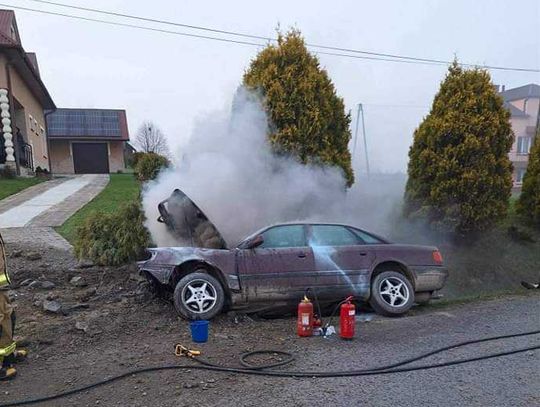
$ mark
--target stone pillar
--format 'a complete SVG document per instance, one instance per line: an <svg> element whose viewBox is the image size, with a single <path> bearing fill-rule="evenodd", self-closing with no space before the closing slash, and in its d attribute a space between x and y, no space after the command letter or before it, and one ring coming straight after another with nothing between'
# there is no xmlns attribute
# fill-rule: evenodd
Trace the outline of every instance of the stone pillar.
<svg viewBox="0 0 540 407"><path fill-rule="evenodd" d="M2 131L4 139L4 146L0 146L0 148L5 148L6 158L6 166L14 168L16 167L14 152L13 136L12 131L10 113L10 109L7 89L0 89L0 113L2 124Z"/></svg>

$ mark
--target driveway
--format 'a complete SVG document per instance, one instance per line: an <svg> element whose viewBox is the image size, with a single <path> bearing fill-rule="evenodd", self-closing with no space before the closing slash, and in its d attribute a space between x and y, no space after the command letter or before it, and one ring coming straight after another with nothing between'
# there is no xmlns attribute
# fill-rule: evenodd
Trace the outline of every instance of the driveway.
<svg viewBox="0 0 540 407"><path fill-rule="evenodd" d="M7 243L34 242L42 246L48 246L67 249L71 248L68 242L55 232L53 228L61 225L70 217L99 193L108 184L109 176L105 174L89 174L59 178L29 188L5 199L0 202L0 231Z"/></svg>

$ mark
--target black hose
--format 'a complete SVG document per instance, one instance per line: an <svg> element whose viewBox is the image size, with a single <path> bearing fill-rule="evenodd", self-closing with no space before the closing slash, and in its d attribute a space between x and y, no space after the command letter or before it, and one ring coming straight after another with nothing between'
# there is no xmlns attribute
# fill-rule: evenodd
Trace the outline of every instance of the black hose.
<svg viewBox="0 0 540 407"><path fill-rule="evenodd" d="M216 365L203 359L197 358L191 358L201 365L166 365L136 369L88 385L49 396L0 404L0 407L6 407L27 405L54 400L89 390L133 375L166 370L202 370L250 375L296 378L300 377L321 378L330 378L360 376L382 375L431 369L452 366L521 353L540 349L540 346L533 346L504 352L500 352L472 358L468 358L434 364L396 368L451 349L473 344L496 340L540 334L540 330L534 331L499 336L466 341L434 350L413 358L407 359L401 362L385 366L367 369L345 371L323 372L316 371L312 372L307 371L299 372L268 370L262 370L272 367L289 363L294 359L293 355L287 352L279 351L254 351L242 355L241 362L246 363L245 359L256 354L267 353L279 354L283 356L289 356L289 359L274 364L259 366L248 364L249 368L239 368Z"/></svg>
<svg viewBox="0 0 540 407"><path fill-rule="evenodd" d="M267 369L286 365L293 362L295 358L291 353L283 351L269 350L259 350L245 353L240 356L240 364L246 368L256 370ZM254 365L248 362L247 359L253 356L258 355L262 355L264 354L269 354L274 356L279 355L284 356L284 359L277 362L261 365Z"/></svg>

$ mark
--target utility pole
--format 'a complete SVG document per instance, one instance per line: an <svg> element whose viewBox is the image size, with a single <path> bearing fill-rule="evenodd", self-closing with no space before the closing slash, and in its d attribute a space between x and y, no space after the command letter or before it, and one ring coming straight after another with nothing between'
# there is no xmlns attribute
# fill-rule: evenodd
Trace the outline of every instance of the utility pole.
<svg viewBox="0 0 540 407"><path fill-rule="evenodd" d="M354 160L355 155L357 142L358 132L359 119L360 115L361 104L358 104L358 111L356 119L356 123L355 130L353 145L353 150L352 155Z"/></svg>
<svg viewBox="0 0 540 407"><path fill-rule="evenodd" d="M367 178L368 177L369 179L370 175L369 159L367 147L367 137L365 129L365 125L364 112L362 103L359 103L358 106L357 117L355 129L355 133L353 145L353 157L355 157L356 147L358 135L358 127L361 116L362 121L362 125L363 137L365 157Z"/></svg>

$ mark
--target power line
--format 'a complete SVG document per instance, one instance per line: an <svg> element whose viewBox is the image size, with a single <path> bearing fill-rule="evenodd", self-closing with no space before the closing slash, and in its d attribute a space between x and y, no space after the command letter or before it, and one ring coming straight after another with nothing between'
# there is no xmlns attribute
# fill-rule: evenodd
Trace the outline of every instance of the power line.
<svg viewBox="0 0 540 407"><path fill-rule="evenodd" d="M44 0L28 0L34 2L68 8L125 18L134 19L149 22L169 25L234 36L267 41L276 41L275 38L218 29L196 25L192 25L166 20L151 18L129 14L103 10ZM435 64L442 64L447 65L452 63L452 61L407 56L395 54L381 53L348 48L316 44L306 43L308 47L345 52L376 56L378 57L393 58L411 61L422 62L427 62ZM459 63L463 66L474 67L476 66L488 69L531 72L540 72L539 69L493 66L487 65L478 65L467 63ZM342 54L335 54L329 53L323 55L330 55L345 56Z"/></svg>
<svg viewBox="0 0 540 407"><path fill-rule="evenodd" d="M18 10L29 11L44 14L57 16L80 20L105 24L114 26L118 26L144 30L163 33L216 41L262 47L266 44L222 38L196 34L187 33L169 30L124 23L97 19L93 18L67 14L49 11L34 9L20 6L16 6L0 3L0 6L13 8ZM382 61L434 65L443 65L426 62L404 61L394 59L365 56L323 52L321 51L314 51L316 54L337 56L360 59Z"/></svg>
<svg viewBox="0 0 540 407"><path fill-rule="evenodd" d="M0 3L0 6L13 8L19 10L28 11L51 15L87 21L91 22L95 22L117 26L127 27L170 34L174 34L184 36L227 42L241 44L258 46L262 46L264 44L253 43L245 41L240 41L215 37L206 36L202 35L185 33L168 30L149 27L145 27L131 24L95 19L87 17L66 14L49 11L41 10L18 6L9 5L9 4Z"/></svg>
<svg viewBox="0 0 540 407"><path fill-rule="evenodd" d="M92 22L137 29L209 40L261 47L266 45L252 42L181 32L111 21L103 20L87 17L37 9L0 3L0 6L9 7L20 10L33 12ZM428 65L447 65L451 62L447 61L433 60L388 54L375 53L357 50L350 50L346 48L339 48L305 43L309 47L316 47L328 49L334 49L366 54L386 56L388 57L380 57L360 55L355 55L317 51L312 51L317 54L367 60ZM276 39L268 37L264 37L196 26L192 26L184 24L129 15L125 14L109 12L93 9L40 0L29 0L66 7L123 17L192 28L252 38L264 39L270 41L276 41ZM468 66L477 66L482 68L515 71L540 72L540 70L524 68L497 67L485 65L477 65L461 63L459 65Z"/></svg>
<svg viewBox="0 0 540 407"><path fill-rule="evenodd" d="M362 103L363 106L378 107L400 108L426 109L431 107L427 105L417 105L397 104L389 104L369 103Z"/></svg>

